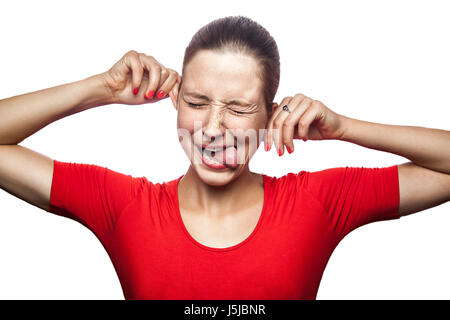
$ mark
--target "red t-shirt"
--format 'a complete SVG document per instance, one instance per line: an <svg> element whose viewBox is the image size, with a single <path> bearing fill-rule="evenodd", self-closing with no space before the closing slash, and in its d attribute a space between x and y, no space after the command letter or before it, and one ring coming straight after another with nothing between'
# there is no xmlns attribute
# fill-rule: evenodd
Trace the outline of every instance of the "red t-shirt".
<svg viewBox="0 0 450 320"><path fill-rule="evenodd" d="M178 205L177 183L182 177L163 183L153 183L144 177L134 177L96 165L55 161L49 212L73 219L84 225L94 233L108 252L119 278L126 299L315 299L323 272L333 251L343 237L356 228L371 222L398 218L399 190L397 165L382 168L340 167L311 172L302 171L278 177L264 175L264 203L261 215L253 232L242 243L226 248L213 248L200 244L189 234L182 221Z"/></svg>

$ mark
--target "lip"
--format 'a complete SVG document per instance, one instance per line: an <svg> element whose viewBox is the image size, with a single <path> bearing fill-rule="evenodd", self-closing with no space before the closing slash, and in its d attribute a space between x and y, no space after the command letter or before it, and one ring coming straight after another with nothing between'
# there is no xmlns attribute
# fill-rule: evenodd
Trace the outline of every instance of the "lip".
<svg viewBox="0 0 450 320"><path fill-rule="evenodd" d="M219 150L225 149L229 147L237 147L234 145L222 145L212 146L208 144L202 144L201 147L203 149L212 150L210 151ZM201 145L196 145L199 146Z"/></svg>
<svg viewBox="0 0 450 320"><path fill-rule="evenodd" d="M196 152L198 152L198 154L201 159L203 164L209 168L216 170L220 170L219 171L228 169L228 167L225 163L219 164L212 163L204 158L203 155L202 148L201 150L200 145L195 145ZM209 150L212 151L214 150ZM218 150L217 148L216 150Z"/></svg>

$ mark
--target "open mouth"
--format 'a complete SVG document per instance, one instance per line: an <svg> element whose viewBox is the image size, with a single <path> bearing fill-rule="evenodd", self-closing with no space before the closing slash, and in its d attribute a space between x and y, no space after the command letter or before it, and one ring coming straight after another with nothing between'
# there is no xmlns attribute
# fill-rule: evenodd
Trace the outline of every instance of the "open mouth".
<svg viewBox="0 0 450 320"><path fill-rule="evenodd" d="M214 169L223 169L228 167L235 168L237 165L237 150L235 146L221 146L213 147L205 145L196 145L195 146L198 151L203 163L207 166Z"/></svg>
<svg viewBox="0 0 450 320"><path fill-rule="evenodd" d="M204 146L198 145L196 145L198 149L203 157L206 157L210 160L223 164L225 163L223 155L225 151L224 147L219 148L221 147L209 148Z"/></svg>

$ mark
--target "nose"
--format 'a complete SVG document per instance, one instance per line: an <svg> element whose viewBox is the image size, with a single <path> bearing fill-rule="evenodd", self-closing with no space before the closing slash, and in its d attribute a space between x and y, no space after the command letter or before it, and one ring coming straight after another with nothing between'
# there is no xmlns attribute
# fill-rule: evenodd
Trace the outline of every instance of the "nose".
<svg viewBox="0 0 450 320"><path fill-rule="evenodd" d="M204 123L203 132L204 138L209 141L213 142L216 138L222 136L223 138L225 133L224 122L224 118L225 112L219 107L214 106L210 109L205 125Z"/></svg>

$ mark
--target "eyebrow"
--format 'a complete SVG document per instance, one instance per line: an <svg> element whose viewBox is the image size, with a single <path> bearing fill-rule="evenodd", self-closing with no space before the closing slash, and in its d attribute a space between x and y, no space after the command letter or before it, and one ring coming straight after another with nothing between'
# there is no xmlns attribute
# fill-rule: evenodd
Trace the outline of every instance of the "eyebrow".
<svg viewBox="0 0 450 320"><path fill-rule="evenodd" d="M247 107L255 105L254 103L250 103L236 99L231 99L233 100L222 100L221 102L225 103L226 104L239 105L237 106ZM208 101L208 102L212 100L210 98L205 95L199 93L193 92L185 92L184 95L190 96L196 98L197 98Z"/></svg>

